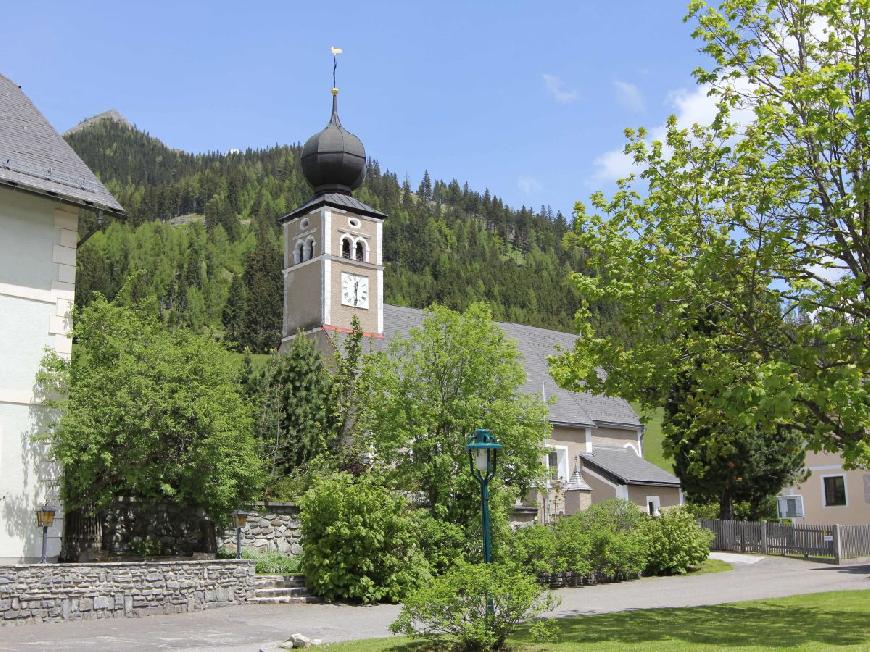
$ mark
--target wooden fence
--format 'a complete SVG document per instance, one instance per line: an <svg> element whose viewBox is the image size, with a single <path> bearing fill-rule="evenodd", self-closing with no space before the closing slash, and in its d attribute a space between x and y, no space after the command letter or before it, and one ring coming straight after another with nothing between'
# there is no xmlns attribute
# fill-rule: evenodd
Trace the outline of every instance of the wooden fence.
<svg viewBox="0 0 870 652"><path fill-rule="evenodd" d="M870 525L788 525L776 523L726 520L699 519L699 524L714 533L711 550L738 552L751 552L764 554L799 555L806 557L831 558L838 564L843 560L870 557Z"/></svg>

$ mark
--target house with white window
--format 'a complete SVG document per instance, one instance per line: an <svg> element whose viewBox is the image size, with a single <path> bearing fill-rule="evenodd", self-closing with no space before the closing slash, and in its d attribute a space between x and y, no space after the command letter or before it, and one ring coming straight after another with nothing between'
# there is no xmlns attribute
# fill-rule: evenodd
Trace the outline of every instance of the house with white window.
<svg viewBox="0 0 870 652"><path fill-rule="evenodd" d="M778 509L780 517L792 519L797 523L808 524L870 524L870 470L844 470L842 458L837 454L807 452L806 465L809 471L809 477L803 482L797 485L785 488L778 497Z"/></svg>
<svg viewBox="0 0 870 652"><path fill-rule="evenodd" d="M68 358L72 352L70 310L73 305L79 213L82 208L109 213L122 213L121 206L61 137L15 83L0 74L0 563L38 560L41 555L41 530L37 528L35 510L46 500L54 503L58 516L49 532L48 555L55 558L59 552L64 513L57 502L57 469L46 459L44 447L35 439L44 412L33 384L46 349Z"/></svg>

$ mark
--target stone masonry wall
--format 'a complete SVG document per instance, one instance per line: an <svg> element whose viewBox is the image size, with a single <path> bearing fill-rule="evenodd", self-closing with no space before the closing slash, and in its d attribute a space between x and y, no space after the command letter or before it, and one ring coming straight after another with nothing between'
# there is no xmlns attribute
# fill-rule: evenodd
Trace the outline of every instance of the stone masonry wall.
<svg viewBox="0 0 870 652"><path fill-rule="evenodd" d="M35 564L0 567L0 612L3 624L93 619L187 612L247 602L254 595L255 575L253 562L244 560L211 560L207 561L185 561L73 564Z"/></svg>
<svg viewBox="0 0 870 652"><path fill-rule="evenodd" d="M298 507L290 503L273 503L265 504L259 503L249 507L246 527L242 529L242 548L262 552L277 552L288 555L295 555L301 553L301 527ZM236 540L236 531L230 527L218 537L218 547L235 552Z"/></svg>

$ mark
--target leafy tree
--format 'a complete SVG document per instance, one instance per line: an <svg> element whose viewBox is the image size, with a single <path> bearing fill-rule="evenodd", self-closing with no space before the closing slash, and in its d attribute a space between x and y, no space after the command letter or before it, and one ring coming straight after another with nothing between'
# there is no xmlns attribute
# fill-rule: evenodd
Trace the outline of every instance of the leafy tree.
<svg viewBox="0 0 870 652"><path fill-rule="evenodd" d="M646 130L628 130L626 152L632 156L639 174L622 181L611 199L597 192L591 202L599 214L589 214L579 203L570 242L588 253L591 272L573 278L587 306L578 317L583 330L575 352L555 367L565 385L637 399L650 406L663 404L672 387L687 374L695 379L692 421L698 432L713 428L723 415L742 430L771 441L786 428L798 429L811 449L841 452L847 465L870 465L870 326L870 192L868 184L870 61L867 48L870 7L866 1L831 0L826 2L726 0L716 10L694 0L690 10L702 48L712 59L711 68L696 70L696 78L718 100L718 115L711 125L683 128L670 118L663 142L648 142ZM615 303L616 337L606 337L592 326L591 306L600 301ZM718 313L716 332L708 335L693 328L713 306Z"/></svg>
<svg viewBox="0 0 870 652"><path fill-rule="evenodd" d="M356 436L370 447L384 471L401 489L422 492L428 505L446 521L475 527L479 519L478 488L468 469L467 440L476 427L489 427L504 445L497 478L515 491L525 490L542 471L543 442L549 434L546 404L520 390L525 378L516 347L492 321L488 308L475 304L462 314L435 306L420 327L411 330L407 337L394 339L387 352L369 356L363 371L360 411Z"/></svg>
<svg viewBox="0 0 870 652"><path fill-rule="evenodd" d="M775 495L787 484L797 479L804 462L803 436L795 429L785 425L766 437L753 428L748 428L723 413L718 423L698 425L695 419L698 398L689 381L675 383L665 407L663 425L665 451L674 461L674 470L691 502L702 503L713 501L719 506L719 519L732 519L734 503L741 500L750 504L750 518L758 520L766 514L770 497Z"/></svg>
<svg viewBox="0 0 870 652"><path fill-rule="evenodd" d="M151 316L110 303L99 296L77 314L74 329L75 344L71 363L49 360L41 377L46 386L69 386L61 417L46 434L54 456L63 468L62 499L69 510L81 507L105 508L119 496L132 497L146 505L173 503L203 510L218 521L241 503L253 496L259 482L260 467L252 434L250 414L237 383L237 365L232 356L214 342L181 329L169 330Z"/></svg>

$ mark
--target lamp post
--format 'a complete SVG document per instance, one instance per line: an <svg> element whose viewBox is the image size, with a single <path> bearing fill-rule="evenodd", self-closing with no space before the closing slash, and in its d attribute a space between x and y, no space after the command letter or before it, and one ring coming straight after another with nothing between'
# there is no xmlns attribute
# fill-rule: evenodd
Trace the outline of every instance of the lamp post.
<svg viewBox="0 0 870 652"><path fill-rule="evenodd" d="M43 506L36 510L37 525L42 528L42 541L41 564L47 564L47 530L53 523L55 518L56 510L46 502Z"/></svg>
<svg viewBox="0 0 870 652"><path fill-rule="evenodd" d="M236 542L237 544L236 559L241 559L241 531L246 525L248 514L241 510L235 510L232 514L233 520L233 524L236 529Z"/></svg>
<svg viewBox="0 0 870 652"><path fill-rule="evenodd" d="M477 429L466 444L472 475L479 481L481 488L481 501L483 540L483 558L485 563L492 563L492 548L489 503L489 482L494 476L496 469L498 453L502 446L488 429Z"/></svg>

